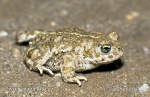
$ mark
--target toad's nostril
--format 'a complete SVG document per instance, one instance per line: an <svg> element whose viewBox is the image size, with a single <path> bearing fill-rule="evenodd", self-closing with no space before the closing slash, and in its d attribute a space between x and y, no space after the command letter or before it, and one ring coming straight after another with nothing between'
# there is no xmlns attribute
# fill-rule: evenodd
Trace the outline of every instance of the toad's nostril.
<svg viewBox="0 0 150 97"><path fill-rule="evenodd" d="M124 50L120 47L118 47L118 49L119 51Z"/></svg>

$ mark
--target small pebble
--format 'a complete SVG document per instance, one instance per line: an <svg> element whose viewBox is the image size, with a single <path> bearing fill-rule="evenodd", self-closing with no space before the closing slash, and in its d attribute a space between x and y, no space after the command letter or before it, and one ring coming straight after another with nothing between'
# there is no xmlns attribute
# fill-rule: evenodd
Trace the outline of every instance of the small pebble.
<svg viewBox="0 0 150 97"><path fill-rule="evenodd" d="M44 96L44 94L42 93L40 93L40 96Z"/></svg>
<svg viewBox="0 0 150 97"><path fill-rule="evenodd" d="M81 91L79 92L83 94L85 92L83 90L79 90Z"/></svg>
<svg viewBox="0 0 150 97"><path fill-rule="evenodd" d="M56 22L52 21L51 23L50 21L50 25L53 27L55 27L57 25Z"/></svg>
<svg viewBox="0 0 150 97"><path fill-rule="evenodd" d="M8 35L8 32L4 31L0 31L0 37L4 37Z"/></svg>
<svg viewBox="0 0 150 97"><path fill-rule="evenodd" d="M139 87L139 90L141 94L142 94L148 91L150 88L148 85L149 84L143 84L143 85Z"/></svg>
<svg viewBox="0 0 150 97"><path fill-rule="evenodd" d="M16 57L20 57L20 55L21 55L19 50L15 48L14 50L13 48L13 56Z"/></svg>
<svg viewBox="0 0 150 97"><path fill-rule="evenodd" d="M143 47L143 50L146 55L150 54L149 53L149 48L145 47Z"/></svg>
<svg viewBox="0 0 150 97"><path fill-rule="evenodd" d="M1 48L0 46L0 51L3 51L4 49L5 48Z"/></svg>
<svg viewBox="0 0 150 97"><path fill-rule="evenodd" d="M61 12L61 16L65 16L68 15L68 11L66 10L62 10Z"/></svg>
<svg viewBox="0 0 150 97"><path fill-rule="evenodd" d="M126 19L128 20L132 20L139 16L139 13L135 11L134 11L130 13L125 16Z"/></svg>
<svg viewBox="0 0 150 97"><path fill-rule="evenodd" d="M48 82L46 81L41 82L44 84L45 84Z"/></svg>
<svg viewBox="0 0 150 97"><path fill-rule="evenodd" d="M23 97L26 97L26 95L23 95Z"/></svg>
<svg viewBox="0 0 150 97"><path fill-rule="evenodd" d="M58 81L56 84L57 87L60 87L61 85L60 81L59 83Z"/></svg>
<svg viewBox="0 0 150 97"><path fill-rule="evenodd" d="M126 85L127 83L127 81L122 81L122 84Z"/></svg>
<svg viewBox="0 0 150 97"><path fill-rule="evenodd" d="M86 24L86 28L88 28L89 29L91 25L90 24Z"/></svg>
<svg viewBox="0 0 150 97"><path fill-rule="evenodd" d="M17 87L19 85L16 83L12 83L13 88L14 87Z"/></svg>

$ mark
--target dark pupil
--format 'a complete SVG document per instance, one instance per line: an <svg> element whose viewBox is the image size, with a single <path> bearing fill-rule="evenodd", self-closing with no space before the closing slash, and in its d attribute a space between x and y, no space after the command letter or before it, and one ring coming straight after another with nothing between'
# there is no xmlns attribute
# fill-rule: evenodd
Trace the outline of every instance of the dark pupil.
<svg viewBox="0 0 150 97"><path fill-rule="evenodd" d="M104 53L109 53L111 49L111 46L109 45L103 45L105 46L101 46L101 51Z"/></svg>

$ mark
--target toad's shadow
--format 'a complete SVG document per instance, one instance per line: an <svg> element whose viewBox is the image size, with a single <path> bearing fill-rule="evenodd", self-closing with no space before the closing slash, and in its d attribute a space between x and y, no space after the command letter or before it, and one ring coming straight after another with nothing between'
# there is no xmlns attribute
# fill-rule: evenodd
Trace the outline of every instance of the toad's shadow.
<svg viewBox="0 0 150 97"><path fill-rule="evenodd" d="M82 73L85 74L93 72L108 72L120 69L124 64L123 60L119 59L110 64L100 66L92 70L86 71Z"/></svg>

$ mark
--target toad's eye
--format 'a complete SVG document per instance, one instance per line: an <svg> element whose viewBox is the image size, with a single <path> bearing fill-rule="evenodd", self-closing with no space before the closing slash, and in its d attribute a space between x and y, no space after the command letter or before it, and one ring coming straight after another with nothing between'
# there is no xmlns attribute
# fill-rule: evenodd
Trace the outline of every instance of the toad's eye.
<svg viewBox="0 0 150 97"><path fill-rule="evenodd" d="M109 53L111 50L111 45L107 45L109 44L105 45L102 45L100 48L101 52L104 53Z"/></svg>

